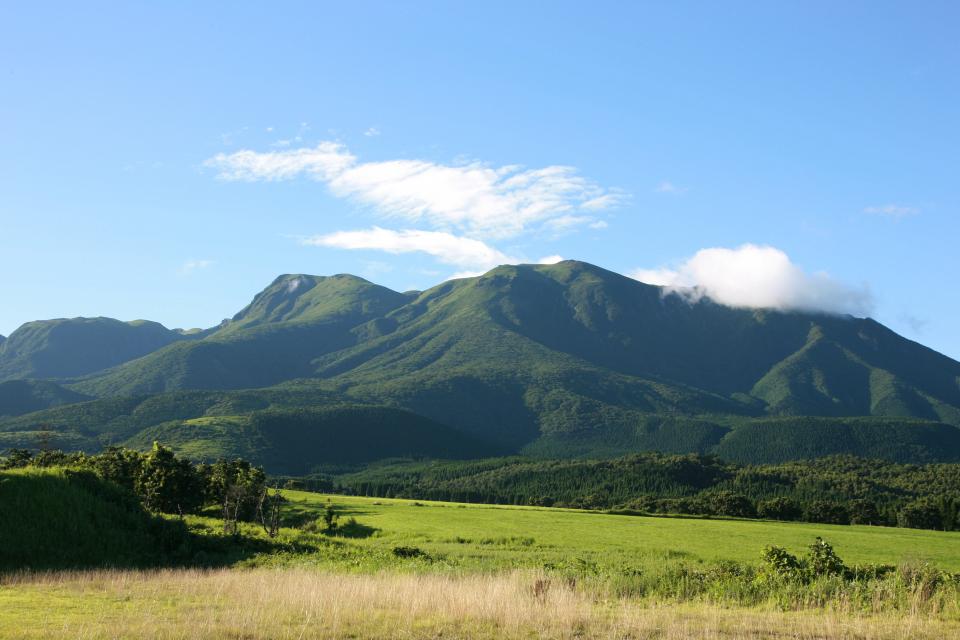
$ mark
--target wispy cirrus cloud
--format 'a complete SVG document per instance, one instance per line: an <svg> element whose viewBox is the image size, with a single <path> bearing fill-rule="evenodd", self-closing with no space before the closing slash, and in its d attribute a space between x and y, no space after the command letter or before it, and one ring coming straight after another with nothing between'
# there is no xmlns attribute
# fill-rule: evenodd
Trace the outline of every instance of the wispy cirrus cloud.
<svg viewBox="0 0 960 640"><path fill-rule="evenodd" d="M531 170L517 165L496 167L485 163L443 164L430 161L405 159L361 162L343 144L327 141L314 147L262 152L247 150L219 154L207 160L205 166L216 170L220 179L248 181L278 181L303 177L324 183L334 195L350 199L368 206L379 216L480 238L508 238L552 224L587 225L598 222L597 212L617 206L627 197L618 190L604 188L579 174L575 167L556 165Z"/></svg>
<svg viewBox="0 0 960 640"><path fill-rule="evenodd" d="M200 269L205 269L215 264L215 260L205 259L189 259L182 264L179 270L179 274L184 276L189 275Z"/></svg>
<svg viewBox="0 0 960 640"><path fill-rule="evenodd" d="M873 296L865 286L853 286L840 282L823 272L808 274L790 260L786 253L774 247L746 244L736 248L710 248L701 250L678 266L653 269L638 269L627 275L643 282L664 286L668 291L694 301L707 297L721 304L734 307L811 311L837 314L868 315L873 307Z"/></svg>
<svg viewBox="0 0 960 640"><path fill-rule="evenodd" d="M376 227L362 230L342 231L302 239L302 244L355 250L359 249L383 251L392 254L423 253L432 256L442 263L464 269L488 269L498 265L518 261L479 240L455 235L447 232L409 229L405 230L393 230Z"/></svg>
<svg viewBox="0 0 960 640"><path fill-rule="evenodd" d="M680 195L686 192L688 188L680 187L669 181L662 181L654 188L654 192L663 194L676 195Z"/></svg>
<svg viewBox="0 0 960 640"><path fill-rule="evenodd" d="M892 203L887 205L869 206L864 208L864 213L897 219L917 215L922 211L917 207Z"/></svg>

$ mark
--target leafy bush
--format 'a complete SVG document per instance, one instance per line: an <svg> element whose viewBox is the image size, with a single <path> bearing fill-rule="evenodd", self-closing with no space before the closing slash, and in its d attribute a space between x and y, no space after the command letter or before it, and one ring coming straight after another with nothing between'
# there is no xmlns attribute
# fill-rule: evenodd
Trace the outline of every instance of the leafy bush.
<svg viewBox="0 0 960 640"><path fill-rule="evenodd" d="M778 497L767 500L763 500L758 503L757 508L757 515L759 518L785 521L792 521L799 520L803 513L802 509L799 503L792 499L784 497Z"/></svg>
<svg viewBox="0 0 960 640"><path fill-rule="evenodd" d="M841 503L825 500L814 500L807 505L804 516L804 519L811 522L830 524L850 524L850 517L847 508Z"/></svg>
<svg viewBox="0 0 960 640"><path fill-rule="evenodd" d="M926 498L922 498L907 504L897 513L897 524L901 527L924 529L941 529L943 525L941 510L941 506L936 504L933 500Z"/></svg>

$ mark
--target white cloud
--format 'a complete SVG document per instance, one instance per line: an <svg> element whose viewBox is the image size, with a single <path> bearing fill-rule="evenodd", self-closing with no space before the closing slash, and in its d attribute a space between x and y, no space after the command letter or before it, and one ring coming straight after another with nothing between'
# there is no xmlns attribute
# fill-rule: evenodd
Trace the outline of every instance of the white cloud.
<svg viewBox="0 0 960 640"><path fill-rule="evenodd" d="M676 268L638 269L628 275L638 280L667 287L668 292L676 293L694 301L706 296L721 304L736 307L813 311L842 314L868 315L873 307L872 297L865 286L855 287L839 282L822 272L809 274L792 262L784 252L773 247L745 244L735 249L715 248L703 249Z"/></svg>
<svg viewBox="0 0 960 640"><path fill-rule="evenodd" d="M894 204L889 204L880 206L870 206L863 209L866 214L879 215L896 219L916 215L920 213L920 209L916 207Z"/></svg>
<svg viewBox="0 0 960 640"><path fill-rule="evenodd" d="M588 226L594 228L598 228L593 225L604 222L589 216L572 215L568 214L547 220L543 225L556 234L561 234L581 226Z"/></svg>
<svg viewBox="0 0 960 640"><path fill-rule="evenodd" d="M390 230L377 227L365 230L343 231L311 237L303 240L304 244L355 250L362 249L383 251L394 254L421 252L432 256L442 263L470 270L487 270L498 265L518 261L479 240L454 235L446 232L418 230Z"/></svg>
<svg viewBox="0 0 960 640"><path fill-rule="evenodd" d="M654 190L654 192L667 194L678 195L685 193L688 189L677 186L671 182L667 181L662 181Z"/></svg>
<svg viewBox="0 0 960 640"><path fill-rule="evenodd" d="M374 137L379 136L381 132L378 128L374 127L370 127L362 134L367 137Z"/></svg>
<svg viewBox="0 0 960 640"><path fill-rule="evenodd" d="M197 270L207 268L215 264L215 261L207 259L191 259L185 261L181 266L179 270L180 274L185 276L190 274Z"/></svg>
<svg viewBox="0 0 960 640"><path fill-rule="evenodd" d="M525 169L515 165L495 167L479 162L451 165L419 160L393 160L361 163L339 142L322 142L315 147L266 152L244 150L229 154L222 153L204 162L205 166L216 169L220 178L225 180L266 181L287 180L303 176L325 183L334 195L350 198L373 208L379 215L478 237L497 238L513 237L538 226L567 223L579 210L596 211L615 206L625 199L624 193L603 188L580 175L574 167L556 165L538 169ZM582 215L584 221L594 220Z"/></svg>
<svg viewBox="0 0 960 640"><path fill-rule="evenodd" d="M538 264L546 265L555 264L564 260L565 258L560 255L556 254L543 257L538 260Z"/></svg>
<svg viewBox="0 0 960 640"><path fill-rule="evenodd" d="M627 274L631 277L647 284L667 287L684 286L680 284L682 278L681 274L677 271L667 268L646 269L638 268Z"/></svg>
<svg viewBox="0 0 960 640"><path fill-rule="evenodd" d="M288 180L305 175L317 180L329 180L342 173L356 161L355 157L348 153L342 145L325 141L314 148L305 148L261 153L248 150L243 150L229 154L221 153L205 161L204 166L219 169L218 178L231 181L271 181Z"/></svg>

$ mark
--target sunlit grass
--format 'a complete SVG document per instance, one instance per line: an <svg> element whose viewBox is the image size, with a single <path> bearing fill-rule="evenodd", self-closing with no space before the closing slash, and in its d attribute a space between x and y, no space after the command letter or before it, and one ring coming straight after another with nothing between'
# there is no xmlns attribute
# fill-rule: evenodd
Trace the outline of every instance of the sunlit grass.
<svg viewBox="0 0 960 640"><path fill-rule="evenodd" d="M648 600L599 598L568 583L530 572L456 576L397 574L356 575L295 569L273 570L171 570L155 572L106 571L68 572L8 577L0 590L0 638L531 638L743 638L947 638L960 633L960 624L920 614L877 615L838 610L785 612L763 608L725 608L703 603L661 604Z"/></svg>
<svg viewBox="0 0 960 640"><path fill-rule="evenodd" d="M573 510L382 499L287 491L292 508L319 512L329 504L377 531L372 538L350 542L379 549L401 544L415 544L468 565L502 567L518 563L536 566L543 561L554 561L575 556L611 563L635 564L659 559L684 557L694 562L723 560L756 563L764 545L784 546L795 553L801 552L818 536L828 540L848 563L898 564L902 562L928 562L948 571L960 571L960 532L942 532L897 528L740 520L621 516Z"/></svg>

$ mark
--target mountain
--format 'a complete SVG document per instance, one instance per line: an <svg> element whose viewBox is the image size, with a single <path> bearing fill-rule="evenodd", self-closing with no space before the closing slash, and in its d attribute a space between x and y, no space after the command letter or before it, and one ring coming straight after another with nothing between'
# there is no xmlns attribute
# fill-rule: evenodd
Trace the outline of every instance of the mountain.
<svg viewBox="0 0 960 640"><path fill-rule="evenodd" d="M960 363L900 337L872 320L812 314L734 309L705 300L692 304L662 290L587 264L569 261L555 265L499 267L481 277L450 282L430 290L384 318L385 333L319 359L317 373L360 397L388 396L414 410L449 424L487 430L509 410L509 430L522 425L527 435L636 422L637 413L918 417L960 425ZM465 416L462 406L475 407Z"/></svg>
<svg viewBox="0 0 960 640"><path fill-rule="evenodd" d="M131 322L123 322L110 318L99 317L45 320L26 323L16 330L4 341L0 342L0 380L35 378L42 379L65 379L97 372L142 356L176 341L186 339L183 334L167 329L158 323L140 320Z"/></svg>
<svg viewBox="0 0 960 640"><path fill-rule="evenodd" d="M191 339L180 338L143 356L68 382L67 388L103 400L0 421L0 443L18 441L41 419L62 424L72 437L103 443L105 426L89 423L91 412L119 430L109 438L128 439L167 422L314 406L396 407L506 450L555 455L608 455L639 450L715 452L737 460L764 461L846 452L908 460L960 459L960 364L867 319L822 314L730 308L705 299L694 301L583 262L566 261L552 265L500 266L479 277L452 280L422 292L398 293L353 276L281 275L230 320ZM132 419L128 403L145 399L170 408L161 420ZM192 403L199 391L220 399L201 410L178 410ZM81 423L96 433L85 435L76 430Z"/></svg>

